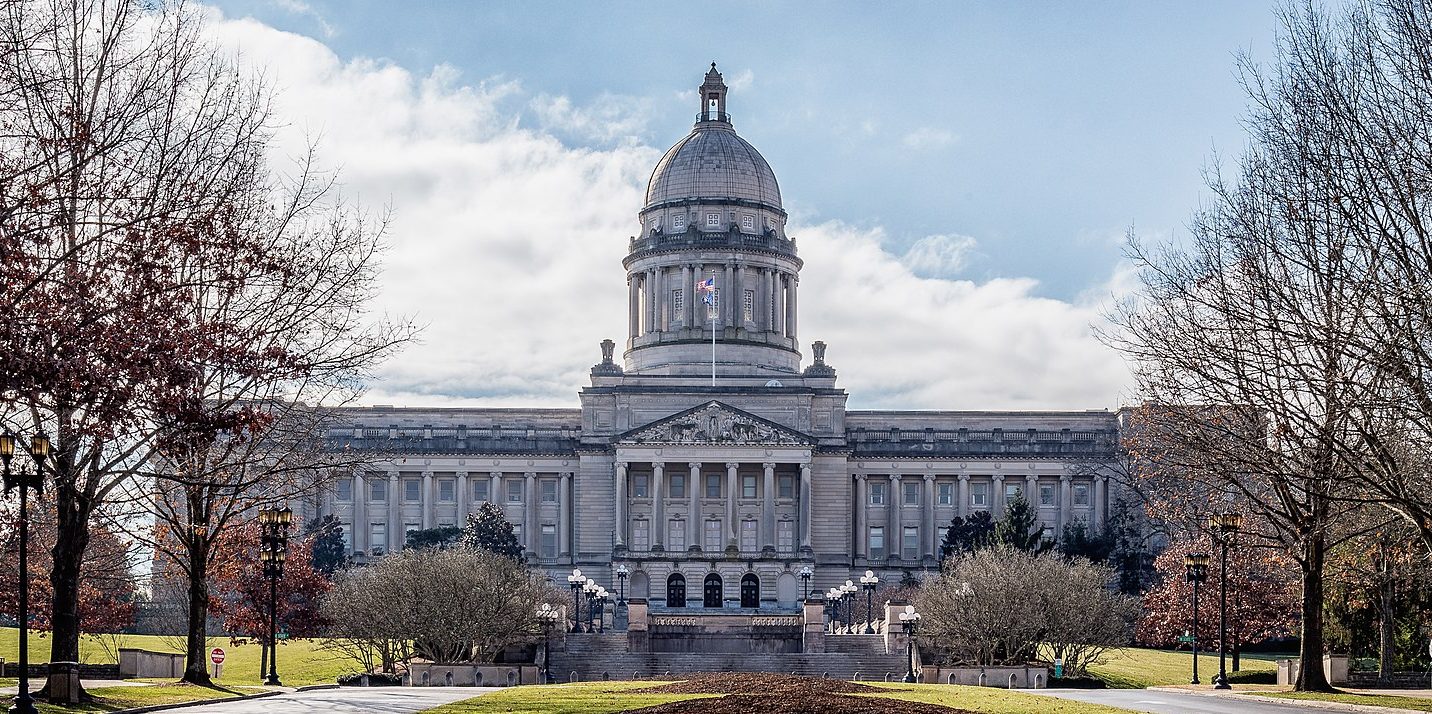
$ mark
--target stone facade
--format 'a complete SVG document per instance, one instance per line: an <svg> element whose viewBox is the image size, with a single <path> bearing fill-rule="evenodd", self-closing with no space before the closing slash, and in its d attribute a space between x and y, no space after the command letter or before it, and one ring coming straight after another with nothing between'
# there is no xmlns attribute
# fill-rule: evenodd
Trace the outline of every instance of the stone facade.
<svg viewBox="0 0 1432 714"><path fill-rule="evenodd" d="M649 601L653 613L676 608L798 610L803 599L873 569L887 580L936 568L944 528L954 516L987 509L997 518L1015 492L1025 493L1052 537L1076 520L1097 527L1108 514L1110 495L1105 470L1117 447L1117 415L1111 412L853 411L820 342L812 344L811 361L802 368L797 318L800 263L771 168L731 127L724 84L713 66L701 88L702 108L693 131L669 151L655 169L626 260L629 330L620 365L608 340L575 409L357 408L342 410L348 425L330 435L334 446L392 454L384 469L352 474L322 497L296 506L301 516L337 515L359 561L402 545L406 531L460 523L483 500L498 504L516 527L532 564L561 584L574 566L612 590ZM613 577L617 565L626 565L632 577L623 586ZM808 585L797 577L804 566L814 571Z"/></svg>

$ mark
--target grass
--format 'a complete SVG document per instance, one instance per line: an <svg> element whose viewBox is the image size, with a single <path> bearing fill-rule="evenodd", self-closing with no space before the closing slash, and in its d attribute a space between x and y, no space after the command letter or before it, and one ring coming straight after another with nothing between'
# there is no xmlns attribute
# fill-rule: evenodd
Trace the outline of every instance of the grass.
<svg viewBox="0 0 1432 714"><path fill-rule="evenodd" d="M172 704L223 699L261 692L260 688L209 688L192 685L172 683L152 686L127 686L96 688L88 691L96 699L89 703L73 706L52 705L44 702L36 702L36 708L42 714L57 714L73 712L110 712L125 709L153 705ZM13 697L0 699L7 706Z"/></svg>
<svg viewBox="0 0 1432 714"><path fill-rule="evenodd" d="M715 696L711 695L628 693L628 690L659 685L663 682L643 681L562 684L513 688L427 710L422 714L609 714L670 702ZM951 685L918 685L866 682L874 686L890 689L890 695L857 695L875 698L890 698L944 705L993 714L1127 714L1127 710L998 689Z"/></svg>
<svg viewBox="0 0 1432 714"><path fill-rule="evenodd" d="M1259 692L1258 696L1264 696L1280 698L1344 703L1351 704L1380 706L1428 712L1432 712L1432 699L1389 695L1372 695L1348 693L1284 692Z"/></svg>
<svg viewBox="0 0 1432 714"><path fill-rule="evenodd" d="M312 640L289 640L281 643L278 649L278 670L284 685L295 686L334 682L337 676L357 669L356 663L336 656L319 648L319 642ZM223 647L227 652L220 685L228 686L257 686L262 678L259 669L261 647L255 642L234 646L227 638L210 638L209 647ZM151 635L124 635L119 646L159 652L179 652L174 645L183 645L179 638ZM81 637L81 662L99 664L114 664L114 660L94 638ZM18 660L18 630L14 628L0 628L0 657L10 663ZM31 632L29 639L31 661L37 663L48 662L51 643L50 637Z"/></svg>
<svg viewBox="0 0 1432 714"><path fill-rule="evenodd" d="M1110 688L1140 688L1188 684L1191 678L1192 656L1187 652L1131 648L1109 650L1101 664L1089 666L1089 674L1104 681ZM1241 672L1229 672L1230 683L1273 683L1277 665L1271 656L1254 658L1244 655L1241 659ZM1218 671L1218 656L1201 654L1199 658L1199 673L1202 682L1208 683Z"/></svg>

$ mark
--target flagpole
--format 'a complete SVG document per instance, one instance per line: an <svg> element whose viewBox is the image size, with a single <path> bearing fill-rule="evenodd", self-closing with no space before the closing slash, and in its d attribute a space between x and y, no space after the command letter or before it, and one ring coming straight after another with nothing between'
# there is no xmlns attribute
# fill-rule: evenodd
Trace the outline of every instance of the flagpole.
<svg viewBox="0 0 1432 714"><path fill-rule="evenodd" d="M712 363L711 384L712 388L716 386L716 339L719 294L714 287L716 278L716 273L713 269L712 278L713 283L712 298L708 311L712 322Z"/></svg>

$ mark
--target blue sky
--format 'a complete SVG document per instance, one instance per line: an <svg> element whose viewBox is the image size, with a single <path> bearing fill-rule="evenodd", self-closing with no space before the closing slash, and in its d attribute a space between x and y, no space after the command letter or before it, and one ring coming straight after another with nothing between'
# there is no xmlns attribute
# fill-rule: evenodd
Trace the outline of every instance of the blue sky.
<svg viewBox="0 0 1432 714"><path fill-rule="evenodd" d="M218 40L260 68L279 93L278 114L288 128L321 141L320 159L339 169L348 195L393 209L392 252L379 306L427 325L423 341L381 372L369 400L380 403L572 406L602 337L624 338L626 293L620 261L652 164L689 129L696 110L695 88L713 59L726 76L736 129L765 155L775 170L803 257L801 341L824 339L854 408L1106 408L1130 399L1123 361L1093 336L1104 306L1131 285L1121 243L1129 227L1152 240L1175 239L1203 194L1202 172L1214 150L1232 158L1242 149L1245 102L1235 66L1240 51L1268 60L1277 23L1272 2L992 3L519 3L214 0ZM296 152L299 140L288 135L277 152Z"/></svg>

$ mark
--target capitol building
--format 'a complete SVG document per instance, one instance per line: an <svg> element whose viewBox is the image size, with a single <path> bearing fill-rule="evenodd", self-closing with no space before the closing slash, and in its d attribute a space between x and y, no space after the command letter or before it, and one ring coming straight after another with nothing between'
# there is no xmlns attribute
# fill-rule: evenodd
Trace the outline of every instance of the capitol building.
<svg viewBox="0 0 1432 714"><path fill-rule="evenodd" d="M407 532L461 523L485 501L501 506L533 566L561 584L574 567L617 593L617 566L630 573L625 596L647 599L651 608L790 610L805 596L800 571L810 568L809 591L818 593L872 569L886 582L935 570L944 533L952 518L986 510L998 519L1009 500L1021 494L1032 504L1050 539L1075 521L1098 528L1109 512L1110 484L1101 465L1111 463L1118 443L1118 414L1108 411L852 411L824 343L800 341L799 301L802 266L797 237L789 234L777 175L755 147L739 136L727 111L728 89L713 63L701 86L695 126L663 155L652 171L625 259L628 333L620 344L607 340L574 409L345 407L330 440L342 447L383 453L383 463L339 479L329 492L295 505L300 517L339 517L357 562L402 547ZM840 344L834 351L860 351L860 344ZM868 340L880 340L879 325L871 325Z"/></svg>

